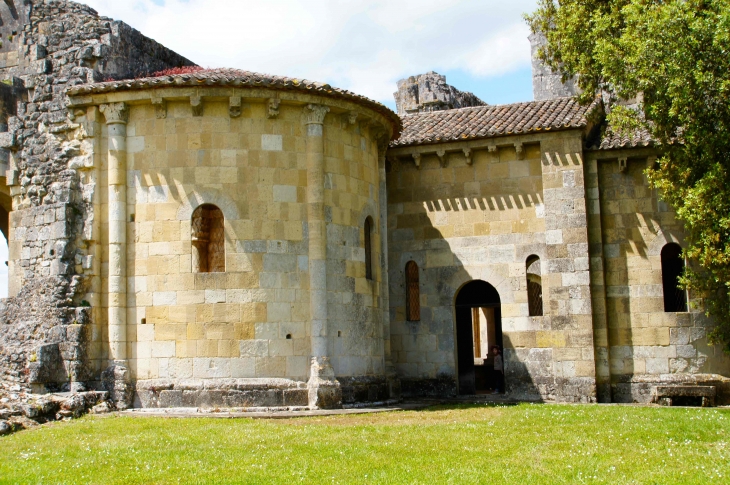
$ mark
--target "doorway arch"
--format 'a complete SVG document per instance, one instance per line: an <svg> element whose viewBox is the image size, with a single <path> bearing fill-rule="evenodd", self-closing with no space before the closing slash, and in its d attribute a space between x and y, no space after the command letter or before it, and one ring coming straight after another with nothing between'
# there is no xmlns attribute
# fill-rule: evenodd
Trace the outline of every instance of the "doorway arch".
<svg viewBox="0 0 730 485"><path fill-rule="evenodd" d="M503 349L503 342L501 318L501 300L498 291L490 284L482 280L474 280L464 285L458 292L455 301L456 333L458 381L459 394L472 395L482 391L486 391L490 383L491 371L493 367L493 358L486 357L490 354L489 350L494 344Z"/></svg>

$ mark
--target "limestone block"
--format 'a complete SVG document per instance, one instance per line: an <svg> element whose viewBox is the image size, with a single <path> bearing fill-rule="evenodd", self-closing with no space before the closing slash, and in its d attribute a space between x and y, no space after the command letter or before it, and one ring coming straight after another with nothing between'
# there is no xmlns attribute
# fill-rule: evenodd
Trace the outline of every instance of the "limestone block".
<svg viewBox="0 0 730 485"><path fill-rule="evenodd" d="M205 303L207 304L226 303L226 290L204 290L205 299Z"/></svg>
<svg viewBox="0 0 730 485"><path fill-rule="evenodd" d="M306 356L288 356L286 359L286 375L292 377L296 377L303 378L307 376L309 370L308 359Z"/></svg>
<svg viewBox="0 0 730 485"><path fill-rule="evenodd" d="M274 202L283 202L294 203L298 202L298 198L297 194L298 190L296 186L284 185L273 185L273 198Z"/></svg>
<svg viewBox="0 0 730 485"><path fill-rule="evenodd" d="M230 364L231 368L231 377L236 378L251 378L256 376L255 369L255 358L238 358L236 359L232 359ZM291 375L288 372L287 375Z"/></svg>
<svg viewBox="0 0 730 485"><path fill-rule="evenodd" d="M193 361L193 377L198 378L212 379L213 378L227 378L231 377L231 359L223 358L195 358Z"/></svg>
<svg viewBox="0 0 730 485"><path fill-rule="evenodd" d="M293 341L290 339L277 339L269 341L268 349L270 357L285 356L293 356Z"/></svg>
<svg viewBox="0 0 730 485"><path fill-rule="evenodd" d="M263 134L261 137L261 149L265 151L283 151L283 142L282 135Z"/></svg>
<svg viewBox="0 0 730 485"><path fill-rule="evenodd" d="M168 292L153 292L153 302L154 306L168 306L177 304L177 292L170 291Z"/></svg>
<svg viewBox="0 0 730 485"><path fill-rule="evenodd" d="M669 359L659 358L661 359L646 359L645 362L646 367L645 372L649 374L665 374L669 372Z"/></svg>
<svg viewBox="0 0 730 485"><path fill-rule="evenodd" d="M286 365L287 357L258 357L256 360L256 377L286 377Z"/></svg>
<svg viewBox="0 0 730 485"><path fill-rule="evenodd" d="M291 303L284 303L272 302L267 304L267 317L270 322L291 322Z"/></svg>
<svg viewBox="0 0 730 485"><path fill-rule="evenodd" d="M152 341L151 344L151 356L154 358L165 358L174 357L175 353L176 345L174 341Z"/></svg>
<svg viewBox="0 0 730 485"><path fill-rule="evenodd" d="M239 342L240 356L243 357L264 357L269 355L269 340L258 339L260 340L248 340Z"/></svg>

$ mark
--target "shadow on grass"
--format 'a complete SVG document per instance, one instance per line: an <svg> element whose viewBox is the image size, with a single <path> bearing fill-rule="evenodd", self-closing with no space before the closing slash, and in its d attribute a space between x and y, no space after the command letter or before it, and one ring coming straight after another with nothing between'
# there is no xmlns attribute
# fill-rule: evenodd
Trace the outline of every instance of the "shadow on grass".
<svg viewBox="0 0 730 485"><path fill-rule="evenodd" d="M514 407L523 404L511 402L505 403L489 402L487 403L459 403L437 404L422 409L419 411L429 412L453 410L483 409L486 408L501 408Z"/></svg>

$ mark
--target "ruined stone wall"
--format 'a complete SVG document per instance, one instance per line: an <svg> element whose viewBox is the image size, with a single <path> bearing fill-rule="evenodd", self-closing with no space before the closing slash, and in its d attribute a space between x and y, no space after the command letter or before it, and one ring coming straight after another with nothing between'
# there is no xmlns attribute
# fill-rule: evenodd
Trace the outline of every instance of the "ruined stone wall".
<svg viewBox="0 0 730 485"><path fill-rule="evenodd" d="M96 161L87 155L93 151L85 140L94 128L93 123L82 126L75 122L75 113L66 110L65 87L106 78L138 75L165 68L193 64L123 24L98 15L93 9L68 0L33 1L15 1L15 15L9 3L0 4L3 23L10 15L15 22L2 27L3 43L0 53L0 74L5 85L13 86L15 92L3 97L9 131L0 134L0 148L10 150L6 181L12 201L10 233L10 296L0 323L0 366L4 379L28 386L33 381L38 384L83 386L83 381L98 374L104 350L97 344L88 344L89 354L82 355L61 345L68 340L80 341L81 336L98 342L99 330L93 323L99 312L98 288L93 281L99 267L93 262L98 256L91 248L100 235L94 228L94 200L97 182L89 171ZM44 362L32 349L49 344L61 344L60 353L65 369L63 379L54 372L23 370L24 362ZM69 330L74 324L91 326L82 332ZM19 334L24 336L22 344L15 339ZM64 289L62 298L58 296L59 286ZM47 295L33 303L39 295Z"/></svg>
<svg viewBox="0 0 730 485"><path fill-rule="evenodd" d="M463 92L446 83L446 77L435 72L429 72L424 74L413 76L397 81L398 90L394 95L399 116L416 113L487 105L471 92Z"/></svg>

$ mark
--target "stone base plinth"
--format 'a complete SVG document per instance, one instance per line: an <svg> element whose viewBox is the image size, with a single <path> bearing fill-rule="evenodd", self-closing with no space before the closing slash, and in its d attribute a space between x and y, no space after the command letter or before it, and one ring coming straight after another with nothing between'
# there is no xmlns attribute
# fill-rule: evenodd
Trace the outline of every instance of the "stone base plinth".
<svg viewBox="0 0 730 485"><path fill-rule="evenodd" d="M612 402L623 403L650 403L656 401L656 388L666 386L713 386L716 390L715 405L730 405L730 378L714 374L664 374L662 375L636 375L612 376Z"/></svg>
<svg viewBox="0 0 730 485"><path fill-rule="evenodd" d="M150 408L219 408L278 407L308 406L309 392L305 383L288 379L223 379L185 380L177 381L160 379L137 381L135 407Z"/></svg>

